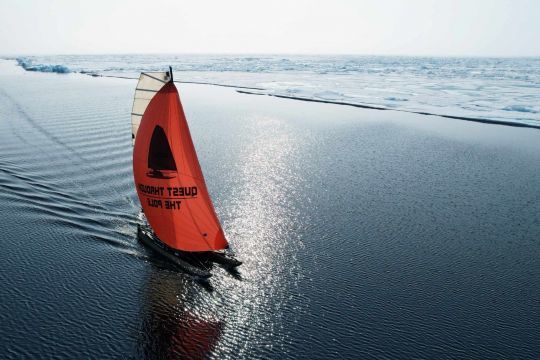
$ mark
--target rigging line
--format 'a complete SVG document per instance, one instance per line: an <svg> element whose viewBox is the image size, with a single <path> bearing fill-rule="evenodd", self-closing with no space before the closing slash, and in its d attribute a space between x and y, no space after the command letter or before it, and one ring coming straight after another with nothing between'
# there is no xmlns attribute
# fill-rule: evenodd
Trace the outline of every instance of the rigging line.
<svg viewBox="0 0 540 360"><path fill-rule="evenodd" d="M224 87L253 90L258 90L262 91L267 89L255 87L242 86L223 84L208 82L186 81L174 80L173 82L175 83L186 84L209 85L223 87ZM99 74L98 76L101 77L114 78L134 80L140 79L136 77L108 75ZM84 75L92 76L92 74L86 74Z"/></svg>

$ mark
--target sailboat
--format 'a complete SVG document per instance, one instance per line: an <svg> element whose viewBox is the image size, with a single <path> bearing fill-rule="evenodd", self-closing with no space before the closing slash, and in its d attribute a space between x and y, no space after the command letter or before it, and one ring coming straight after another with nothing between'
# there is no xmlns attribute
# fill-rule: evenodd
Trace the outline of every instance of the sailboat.
<svg viewBox="0 0 540 360"><path fill-rule="evenodd" d="M145 72L141 73L135 92L132 114L133 166L134 181L147 223L138 225L138 237L144 244L188 273L203 278L210 278L209 264L218 263L229 269L239 266L241 262L225 251L229 246L217 216L204 179L177 89L173 81L172 67L167 72Z"/></svg>

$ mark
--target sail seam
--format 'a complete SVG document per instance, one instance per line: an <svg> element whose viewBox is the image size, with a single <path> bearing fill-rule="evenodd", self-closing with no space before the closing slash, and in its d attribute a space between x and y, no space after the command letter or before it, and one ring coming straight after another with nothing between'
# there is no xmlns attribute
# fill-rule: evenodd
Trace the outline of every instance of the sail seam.
<svg viewBox="0 0 540 360"><path fill-rule="evenodd" d="M156 196L145 194L143 195L150 198L158 199L173 200L180 200L191 199L195 199L199 198L197 196L191 197L166 197Z"/></svg>
<svg viewBox="0 0 540 360"><path fill-rule="evenodd" d="M144 75L156 80L161 82L165 84L166 82L167 84L167 82L160 79L156 77L152 76L147 73L143 73L141 74L145 74Z"/></svg>

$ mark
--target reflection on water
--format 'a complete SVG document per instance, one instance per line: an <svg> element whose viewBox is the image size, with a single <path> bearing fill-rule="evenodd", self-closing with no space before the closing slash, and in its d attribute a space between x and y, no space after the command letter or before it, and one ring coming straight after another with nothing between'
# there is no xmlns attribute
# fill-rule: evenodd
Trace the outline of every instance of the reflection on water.
<svg viewBox="0 0 540 360"><path fill-rule="evenodd" d="M235 174L231 193L227 197L227 208L218 208L227 237L232 240L232 246L244 263L239 269L242 281L239 281L230 276L211 278L217 291L227 297L226 302L234 304L230 312L224 336L233 348L237 348L239 356L251 356L255 347L263 348L269 353L279 350L287 340L288 335L283 331L282 316L285 312L287 294L291 287L295 287L295 271L296 265L293 261L297 245L291 242L295 238L289 233L295 227L296 215L293 202L296 198L285 195L293 193L300 180L294 170L301 141L285 122L275 118L256 116L243 119L242 127L236 135L243 145L238 154L239 160L231 171ZM217 357L226 355L218 350Z"/></svg>
<svg viewBox="0 0 540 360"><path fill-rule="evenodd" d="M273 286L281 268L285 249L289 245L286 235L292 227L295 218L291 203L294 199L289 196L294 189L298 181L290 166L294 159L295 149L298 145L295 138L281 121L269 118L257 118L252 120L251 129L246 130L252 140L244 149L240 156L244 160L236 173L241 184L236 188L231 197L232 200L226 215L225 229L228 236L234 239L235 250L247 257L247 265L240 268L246 278L258 279L264 283Z"/></svg>
<svg viewBox="0 0 540 360"><path fill-rule="evenodd" d="M216 318L208 317L203 317L199 314L191 312L186 303L192 300L190 295L185 293L194 290L183 277L179 277L177 273L164 271L150 271L142 287L140 316L141 324L138 332L139 344L136 358L153 359L205 359L214 348L219 340L224 323Z"/></svg>

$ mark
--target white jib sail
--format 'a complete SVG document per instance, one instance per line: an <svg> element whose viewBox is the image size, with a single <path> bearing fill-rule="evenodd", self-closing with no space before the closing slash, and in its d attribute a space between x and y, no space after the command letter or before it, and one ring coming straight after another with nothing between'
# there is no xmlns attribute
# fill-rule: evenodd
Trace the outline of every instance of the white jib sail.
<svg viewBox="0 0 540 360"><path fill-rule="evenodd" d="M143 115L149 103L154 96L166 83L170 81L170 76L169 72L143 72L140 76L135 92L131 116L132 134L133 145L134 144L139 126Z"/></svg>

